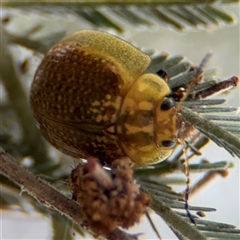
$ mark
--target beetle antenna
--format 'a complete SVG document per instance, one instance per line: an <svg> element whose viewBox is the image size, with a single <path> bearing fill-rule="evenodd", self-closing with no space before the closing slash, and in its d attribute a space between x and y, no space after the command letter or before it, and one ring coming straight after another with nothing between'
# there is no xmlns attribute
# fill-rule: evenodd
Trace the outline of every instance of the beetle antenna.
<svg viewBox="0 0 240 240"><path fill-rule="evenodd" d="M188 96L193 86L194 85L198 82L203 71L203 69L206 65L212 55L211 51L210 53L209 51L204 57L197 68L197 69L192 81L190 82L188 87L187 88L184 95L181 99L181 100L176 107L176 111L180 111L182 105L184 101Z"/></svg>
<svg viewBox="0 0 240 240"><path fill-rule="evenodd" d="M196 225L196 223L191 214L189 210L189 206L188 203L190 187L189 184L190 184L189 171L188 159L186 151L186 145L184 141L180 140L183 147L183 153L185 157L184 158L183 167L184 165L184 173L186 177L186 181L185 198L185 207L186 213L191 222Z"/></svg>
<svg viewBox="0 0 240 240"><path fill-rule="evenodd" d="M184 164L184 173L186 177L186 181L185 200L185 207L186 213L191 222L196 225L196 223L191 214L189 210L189 206L188 203L190 187L189 186L190 181L189 174L189 170L188 159L186 151L186 143L181 140L180 140L182 144L183 148L184 160L183 166ZM195 84L198 82L204 68L212 55L211 51L210 53L209 51L204 57L199 65L199 66L196 71L193 81L191 81L188 87L184 96L176 107L177 111L180 111L183 101L186 99L190 92L194 84Z"/></svg>
<svg viewBox="0 0 240 240"><path fill-rule="evenodd" d="M183 96L180 101L176 107L176 111L179 112L184 101L188 96L192 88L201 78L200 78L204 68L212 55L211 51L210 53L209 51L204 57L199 65L196 70L196 72L194 76L192 81L189 84ZM185 207L186 213L191 222L196 225L196 223L191 214L189 210L189 206L188 203L190 187L189 186L190 181L189 174L189 170L188 159L186 151L186 145L184 141L180 139L179 139L183 147L184 161L183 163L184 167L184 173L186 177L186 181L185 200Z"/></svg>

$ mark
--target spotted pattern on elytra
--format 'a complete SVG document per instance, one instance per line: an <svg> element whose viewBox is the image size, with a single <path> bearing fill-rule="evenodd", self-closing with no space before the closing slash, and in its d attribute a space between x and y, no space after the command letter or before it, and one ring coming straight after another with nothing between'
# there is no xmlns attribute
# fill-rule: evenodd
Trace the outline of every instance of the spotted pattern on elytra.
<svg viewBox="0 0 240 240"><path fill-rule="evenodd" d="M32 100L33 108L36 104L38 108L37 112L44 113L45 117L69 121L80 121L85 118L87 122L92 123L94 120L99 123L104 120L104 115L111 115L115 113L119 103L118 97L120 92L119 85L120 80L118 75L111 71L111 63L106 63L106 61L92 56L83 51L79 51L73 47L68 46L66 47L62 45L61 47L53 48L43 61L38 70L32 87ZM62 60L67 59L67 66L74 66L72 67L66 67L66 61ZM39 99L45 99L43 101Z"/></svg>
<svg viewBox="0 0 240 240"><path fill-rule="evenodd" d="M31 102L32 106L35 110L35 116L45 137L56 147L61 151L75 157L82 157L88 155L95 155L102 151L106 152L108 148L115 150L115 157L119 155L124 155L117 145L116 136L106 136L103 131L98 125L109 125L115 122L122 99L120 95L120 90L122 83L120 77L112 71L113 65L112 63L84 51L80 51L73 46L59 44L61 45L52 49L44 59L38 69L32 86L31 95ZM99 132L100 136L94 137L94 132ZM100 156L106 158L104 153L100 153Z"/></svg>

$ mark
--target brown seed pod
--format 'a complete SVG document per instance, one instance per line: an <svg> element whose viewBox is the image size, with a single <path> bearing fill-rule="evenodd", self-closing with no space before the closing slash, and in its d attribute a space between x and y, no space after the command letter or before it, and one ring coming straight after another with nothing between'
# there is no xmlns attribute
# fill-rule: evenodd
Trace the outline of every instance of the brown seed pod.
<svg viewBox="0 0 240 240"><path fill-rule="evenodd" d="M42 133L49 142L59 150L66 154L76 158L85 158L92 156L104 161L110 165L113 160L126 155L134 162L135 166L154 164L167 158L171 153L178 136L177 116L174 102L167 97L171 91L164 79L156 75L144 73L150 61L149 57L130 44L110 34L96 31L80 31L56 44L45 56L37 70L31 88L31 103L34 114Z"/></svg>
<svg viewBox="0 0 240 240"><path fill-rule="evenodd" d="M132 177L132 161L128 158L124 158L113 161L112 168L112 176L103 169L100 166L94 158L89 158L87 164L83 165L79 165L73 170L69 179L70 181L70 185L73 191L73 199L79 203L84 219L89 227L96 233L99 234L104 235L112 231L118 227L128 228L139 222L140 218L146 209L150 204L150 198L147 194L139 192L139 186Z"/></svg>

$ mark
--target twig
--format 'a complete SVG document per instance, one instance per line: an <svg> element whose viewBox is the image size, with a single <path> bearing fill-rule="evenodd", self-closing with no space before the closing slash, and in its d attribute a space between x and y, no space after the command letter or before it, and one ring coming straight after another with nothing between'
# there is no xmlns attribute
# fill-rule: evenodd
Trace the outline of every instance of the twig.
<svg viewBox="0 0 240 240"><path fill-rule="evenodd" d="M154 223L153 222L151 217L150 216L149 212L147 210L146 212L146 216L153 230L156 234L157 235L159 240L163 240L162 239Z"/></svg>
<svg viewBox="0 0 240 240"><path fill-rule="evenodd" d="M82 221L82 214L81 216L79 205L75 202L69 199L63 195L57 190L51 186L43 180L35 176L23 168L2 149L0 147L0 172L11 180L15 183L20 187L22 191L25 191L36 199L40 204L57 211L60 213L66 213L67 216L72 218L76 222L81 225Z"/></svg>
<svg viewBox="0 0 240 240"><path fill-rule="evenodd" d="M226 170L217 170L215 171L210 171L205 174L203 178L202 178L194 185L190 188L189 193L189 197L191 197L201 190L212 181L218 176L226 177L228 175L228 171Z"/></svg>
<svg viewBox="0 0 240 240"><path fill-rule="evenodd" d="M21 190L26 192L37 200L40 204L45 206L50 209L52 209L66 216L71 219L75 222L80 225L83 223L82 214L80 211L80 206L74 201L70 199L65 196L52 186L43 180L29 172L18 164L15 160L0 147L0 172L11 180L19 186ZM108 234L105 238L111 240L119 240L123 239L128 240L138 240L138 234L132 235L120 230L121 229L117 229L112 232Z"/></svg>

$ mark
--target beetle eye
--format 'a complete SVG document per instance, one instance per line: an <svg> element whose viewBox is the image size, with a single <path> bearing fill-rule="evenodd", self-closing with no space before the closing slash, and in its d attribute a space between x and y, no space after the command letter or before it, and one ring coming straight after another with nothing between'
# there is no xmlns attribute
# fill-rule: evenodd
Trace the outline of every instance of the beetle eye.
<svg viewBox="0 0 240 240"><path fill-rule="evenodd" d="M162 141L162 146L170 148L173 148L175 146L176 142L177 141L166 140L164 141Z"/></svg>
<svg viewBox="0 0 240 240"><path fill-rule="evenodd" d="M173 99L171 98L166 98L162 103L160 107L161 110L165 110L165 111L170 109L174 107L175 105L175 103Z"/></svg>

